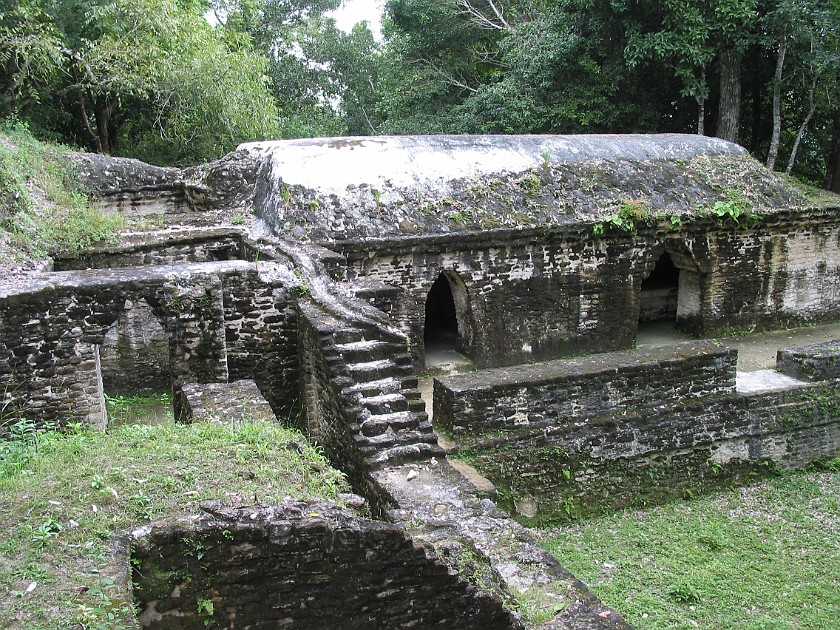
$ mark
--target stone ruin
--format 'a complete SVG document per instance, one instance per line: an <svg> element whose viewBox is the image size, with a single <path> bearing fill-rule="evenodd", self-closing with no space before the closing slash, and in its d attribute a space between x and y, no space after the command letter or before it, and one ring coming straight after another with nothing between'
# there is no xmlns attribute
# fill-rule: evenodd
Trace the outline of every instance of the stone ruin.
<svg viewBox="0 0 840 630"><path fill-rule="evenodd" d="M816 206L730 143L698 136L536 136L345 138L247 144L218 162L187 170L154 167L131 160L79 155L79 174L101 205L143 226L115 247L95 247L75 259L55 260L54 270L9 277L0 287L0 375L5 407L39 422L107 424L104 395L146 387L172 389L176 421L250 416L295 423L316 440L380 521L365 522L337 508L254 507L241 513L212 505L198 523L156 524L133 533L123 555L147 564L171 573L184 540L198 535L215 539L219 627L253 626L522 627L511 606L517 596L540 602L552 628L626 628L620 614L605 607L496 504L497 500L525 516L626 505L732 479L764 465L797 466L840 452L840 403L837 343L780 351L778 369L798 379L786 389L745 393L736 387L736 354L708 340L633 351L640 321L665 320L701 339L726 332L836 320L840 311L840 208ZM134 585L146 627L197 628L207 622L165 596L172 583ZM470 357L477 371L434 379L434 429L418 386L428 347L442 345ZM463 558L478 558L490 568L481 584L470 583ZM447 457L441 434L450 454L465 456L495 485L488 485L472 468ZM294 606L263 606L279 597ZM245 567L243 558L257 560L260 571Z"/></svg>

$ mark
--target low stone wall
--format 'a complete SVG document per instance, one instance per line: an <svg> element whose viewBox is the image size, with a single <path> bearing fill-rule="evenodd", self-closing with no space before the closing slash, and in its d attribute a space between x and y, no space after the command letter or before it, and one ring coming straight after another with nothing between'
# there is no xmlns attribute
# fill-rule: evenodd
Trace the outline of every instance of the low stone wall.
<svg viewBox="0 0 840 630"><path fill-rule="evenodd" d="M270 406L261 394L255 383L251 379L227 383L185 384L175 394L180 399L178 406L183 415L177 421L187 422L196 421L224 423L255 421L276 422L277 420Z"/></svg>
<svg viewBox="0 0 840 630"><path fill-rule="evenodd" d="M132 242L130 239L116 246L107 244L94 246L73 258L60 258L55 261L54 268L58 271L163 265L181 265L189 263L240 259L244 259L244 247L241 236L236 230L224 229L201 230L197 229L190 232L165 232L159 235L143 237Z"/></svg>
<svg viewBox="0 0 840 630"><path fill-rule="evenodd" d="M713 342L697 341L669 346L595 355L580 358L454 375L435 379L434 388L435 419L437 424L456 435L473 436L495 432L572 423L576 420L619 408L626 412L660 407L678 400L687 401L698 397L734 393L737 353Z"/></svg>
<svg viewBox="0 0 840 630"><path fill-rule="evenodd" d="M413 542L399 526L361 519L331 504L295 504L273 507L237 509L210 503L201 505L205 513L198 521L166 523L135 532L131 539L134 597L142 627L157 629L202 629L206 627L309 628L519 628L523 627L497 598L457 575L426 546Z"/></svg>
<svg viewBox="0 0 840 630"><path fill-rule="evenodd" d="M840 378L840 340L835 340L830 342L810 345L797 348L779 350L777 354L777 370L782 373L800 379L815 381L834 379Z"/></svg>
<svg viewBox="0 0 840 630"><path fill-rule="evenodd" d="M590 373L572 368L557 375L557 384L529 380L523 375L517 385L518 370L504 370L505 386L467 386L463 378L481 379L481 374L452 377L461 388L447 387L447 378L436 382L435 411L451 427L458 446L449 454L466 459L497 485L501 502L525 516L552 519L687 496L747 478L757 469L803 466L819 458L840 454L840 383L836 380L786 390L740 395L731 390L735 356L725 351L702 353L703 344L682 346L683 356L672 348L657 350L643 366L627 365L627 353L588 358L601 364L600 373L590 364ZM520 423L493 410L506 393L518 393L526 409L529 400L533 405ZM693 392L674 388L675 396L668 395L675 374L683 376ZM564 383L568 397L576 380L582 382L575 397L550 400ZM696 357L687 351L692 346L701 353ZM526 375L540 366L528 366Z"/></svg>

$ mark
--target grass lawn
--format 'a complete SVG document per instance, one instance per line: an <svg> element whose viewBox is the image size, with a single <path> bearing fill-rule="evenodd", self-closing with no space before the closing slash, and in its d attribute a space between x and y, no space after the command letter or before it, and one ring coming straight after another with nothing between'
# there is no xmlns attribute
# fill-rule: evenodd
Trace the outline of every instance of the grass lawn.
<svg viewBox="0 0 840 630"><path fill-rule="evenodd" d="M298 433L271 423L242 421L224 425L206 423L120 426L106 433L77 429L65 435L54 432L38 433L24 421L11 426L13 439L0 442L0 628L46 629L77 628L122 628L133 613L115 574L112 558L114 535L151 521L197 514L200 500L221 499L240 505L283 503L284 499L333 498L348 488L344 478Z"/></svg>
<svg viewBox="0 0 840 630"><path fill-rule="evenodd" d="M624 511L561 527L533 530L544 546L606 603L622 613L637 628L740 628L757 630L812 629L840 629L840 473L835 465L833 471L788 473L750 486L648 509Z"/></svg>

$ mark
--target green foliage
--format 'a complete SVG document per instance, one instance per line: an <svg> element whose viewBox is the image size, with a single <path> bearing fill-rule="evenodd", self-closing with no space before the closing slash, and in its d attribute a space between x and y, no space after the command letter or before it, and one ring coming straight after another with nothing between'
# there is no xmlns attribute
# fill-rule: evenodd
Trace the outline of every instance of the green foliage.
<svg viewBox="0 0 840 630"><path fill-rule="evenodd" d="M156 393L151 392L131 395L121 395L113 396L105 394L106 411L108 416L109 424L114 423L120 424L128 422L142 422L156 419L159 423L160 419L172 420L172 394L168 392ZM165 410L161 417L157 412L161 407Z"/></svg>
<svg viewBox="0 0 840 630"><path fill-rule="evenodd" d="M648 202L641 200L627 200L622 202L617 211L606 215L602 221L596 222L593 226L593 233L597 235L603 234L606 227L627 232L633 232L638 224L650 224L658 218L651 211Z"/></svg>
<svg viewBox="0 0 840 630"><path fill-rule="evenodd" d="M721 201L715 202L711 207L698 209L697 215L701 217L711 217L720 228L728 224L733 224L740 227L748 228L757 220L758 215L753 212L747 199L737 191L730 191L725 201Z"/></svg>
<svg viewBox="0 0 840 630"><path fill-rule="evenodd" d="M1 441L0 478L0 528L4 533L0 545L4 570L0 572L0 626L43 628L69 627L104 628L131 627L132 612L126 603L126 592L106 576L112 575L112 535L135 527L149 519L175 518L198 513L200 501L211 499L270 503L292 498L320 497L334 499L347 488L343 475L331 468L321 454L299 433L273 423L230 420L228 425L198 422L190 425L124 425L109 433L93 432L77 427L64 434L35 431L30 422L20 421L9 427L13 438ZM31 581L38 581L33 591L24 593Z"/></svg>
<svg viewBox="0 0 840 630"><path fill-rule="evenodd" d="M100 152L130 154L153 162L186 163L210 159L232 149L238 142L274 136L277 131L277 111L266 82L267 59L251 52L246 42L226 37L203 17L203 3L172 0L117 0L107 3L84 0L28 0L21 9L2 15L0 34L36 30L44 35L36 48L20 42L0 44L0 59L21 60L24 54L35 63L38 72L18 71L2 78L15 89L7 90L7 110L26 112L31 121ZM41 107L33 112L26 106L32 101L41 101Z"/></svg>
<svg viewBox="0 0 840 630"><path fill-rule="evenodd" d="M791 472L755 486L644 510L631 510L539 532L542 544L607 604L618 609L633 626L654 629L680 627L726 628L832 628L839 611L835 588L840 575L834 556L840 540L835 524L840 516L839 486L836 472Z"/></svg>
<svg viewBox="0 0 840 630"><path fill-rule="evenodd" d="M0 140L0 196L5 200L0 207L0 227L10 233L12 240L29 255L41 257L51 254L71 256L97 242L115 242L117 232L126 224L121 215L93 209L75 181L72 163L67 157L68 148L39 142L31 134L26 124L11 118L4 123ZM37 208L32 196L36 194L42 195Z"/></svg>

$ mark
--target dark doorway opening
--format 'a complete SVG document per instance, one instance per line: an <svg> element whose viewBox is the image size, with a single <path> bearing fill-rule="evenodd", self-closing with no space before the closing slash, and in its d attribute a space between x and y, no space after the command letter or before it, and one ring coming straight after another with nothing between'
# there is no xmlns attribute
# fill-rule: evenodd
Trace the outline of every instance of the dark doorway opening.
<svg viewBox="0 0 840 630"><path fill-rule="evenodd" d="M659 258L649 276L642 282L640 297L640 309L639 322L645 322L669 321L676 322L679 293L680 270L676 267L670 255L666 251Z"/></svg>
<svg viewBox="0 0 840 630"><path fill-rule="evenodd" d="M458 341L458 322L455 302L449 280L442 273L433 284L427 297L425 309L424 343L427 349L431 346L455 348Z"/></svg>

